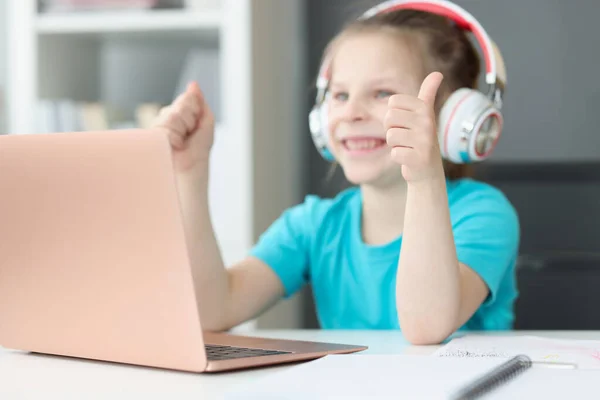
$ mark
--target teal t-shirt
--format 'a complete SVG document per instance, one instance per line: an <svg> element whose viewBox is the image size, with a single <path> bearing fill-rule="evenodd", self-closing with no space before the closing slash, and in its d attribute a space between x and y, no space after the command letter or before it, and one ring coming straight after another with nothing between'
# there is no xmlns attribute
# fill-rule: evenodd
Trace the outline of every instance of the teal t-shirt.
<svg viewBox="0 0 600 400"><path fill-rule="evenodd" d="M402 240L401 236L388 244L376 246L363 243L361 232L362 195L359 188L349 188L330 200L308 195L304 202L285 211L261 237L250 253L271 267L281 280L288 298L309 282L312 286L318 319L323 329L399 329L395 298L396 274ZM489 288L490 295L461 330L503 330L513 328L513 306L517 293L514 267L518 252L520 234L517 214L507 198L497 189L487 184L468 179L447 181L449 207L458 259L478 273Z"/></svg>

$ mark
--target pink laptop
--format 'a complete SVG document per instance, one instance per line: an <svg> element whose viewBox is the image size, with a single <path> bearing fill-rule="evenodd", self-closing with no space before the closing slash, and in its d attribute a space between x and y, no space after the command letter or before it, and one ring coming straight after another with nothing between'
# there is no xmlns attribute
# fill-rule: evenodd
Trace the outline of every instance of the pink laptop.
<svg viewBox="0 0 600 400"><path fill-rule="evenodd" d="M168 140L163 134L149 130L115 130L115 131L21 135L0 135L0 345L7 348L39 353L195 372L222 371L312 359L329 354L362 351L366 346L265 339L202 331L187 254Z"/></svg>

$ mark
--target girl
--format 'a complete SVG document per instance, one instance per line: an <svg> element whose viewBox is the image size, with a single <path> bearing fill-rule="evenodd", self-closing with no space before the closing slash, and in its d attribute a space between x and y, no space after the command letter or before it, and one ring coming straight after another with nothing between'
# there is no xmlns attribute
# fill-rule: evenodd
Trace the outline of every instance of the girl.
<svg viewBox="0 0 600 400"><path fill-rule="evenodd" d="M468 178L466 167L442 160L437 137L437 117L448 96L459 87L475 87L479 71L478 55L463 31L454 26L444 16L417 10L397 9L352 22L329 44L325 55L330 61L330 81L327 90L327 115L328 149L348 180L356 186L328 200L309 195L304 202L284 212L262 236L247 258L227 270L223 265L209 215L207 189L209 154L213 142L214 118L196 83L162 111L155 125L170 137L203 325L208 330L226 330L258 315L281 298L291 296L307 282L312 284L318 316L322 328L349 329L401 329L405 337L414 344L437 344L458 329L489 330L510 329L513 318L512 308L516 295L514 269L519 243L518 217L508 200L495 188Z"/></svg>

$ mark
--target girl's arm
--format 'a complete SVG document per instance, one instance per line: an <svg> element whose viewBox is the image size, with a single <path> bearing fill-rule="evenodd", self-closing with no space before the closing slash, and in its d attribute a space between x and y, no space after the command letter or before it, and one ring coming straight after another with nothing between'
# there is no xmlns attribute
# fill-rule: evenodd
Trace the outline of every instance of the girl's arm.
<svg viewBox="0 0 600 400"><path fill-rule="evenodd" d="M445 179L441 179L409 184L408 188L402 246L397 275L396 297L398 314L402 329L407 339L416 344L434 344L442 341L467 321L483 302L489 291L486 285L476 272L467 266L458 262L450 219Z"/></svg>
<svg viewBox="0 0 600 400"><path fill-rule="evenodd" d="M485 299L489 289L473 270L458 262L449 213L445 179L438 143L434 107L437 91L443 78L440 73L434 72L425 79L417 97L406 95L390 96L388 113L385 120L388 144L392 147L392 159L402 165L403 176L408 183L408 188L402 244L397 276L396 299L398 316L402 330L407 339L416 344L426 344L439 343L465 322Z"/></svg>
<svg viewBox="0 0 600 400"><path fill-rule="evenodd" d="M254 317L283 295L283 287L276 275L267 265L255 258L248 258L229 269L225 268L214 232L209 210L208 196L209 154L213 143L214 127L214 116L196 84L192 84L171 105L163 109L154 127L165 132L170 140L187 245L201 321L205 330L226 330Z"/></svg>
<svg viewBox="0 0 600 400"><path fill-rule="evenodd" d="M208 194L208 182L205 176L191 176L184 175L177 177L187 242L203 329L215 331L227 330L255 317L283 296L283 286L271 268L257 258L249 257L226 269L221 254L214 232L209 211Z"/></svg>

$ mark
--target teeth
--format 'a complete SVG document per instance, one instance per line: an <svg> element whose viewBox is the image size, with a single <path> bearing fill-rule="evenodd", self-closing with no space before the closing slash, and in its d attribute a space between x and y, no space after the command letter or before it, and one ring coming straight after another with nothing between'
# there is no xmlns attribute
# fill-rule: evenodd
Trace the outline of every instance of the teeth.
<svg viewBox="0 0 600 400"><path fill-rule="evenodd" d="M346 147L351 150L369 150L378 147L382 144L382 139L352 139L345 141Z"/></svg>

